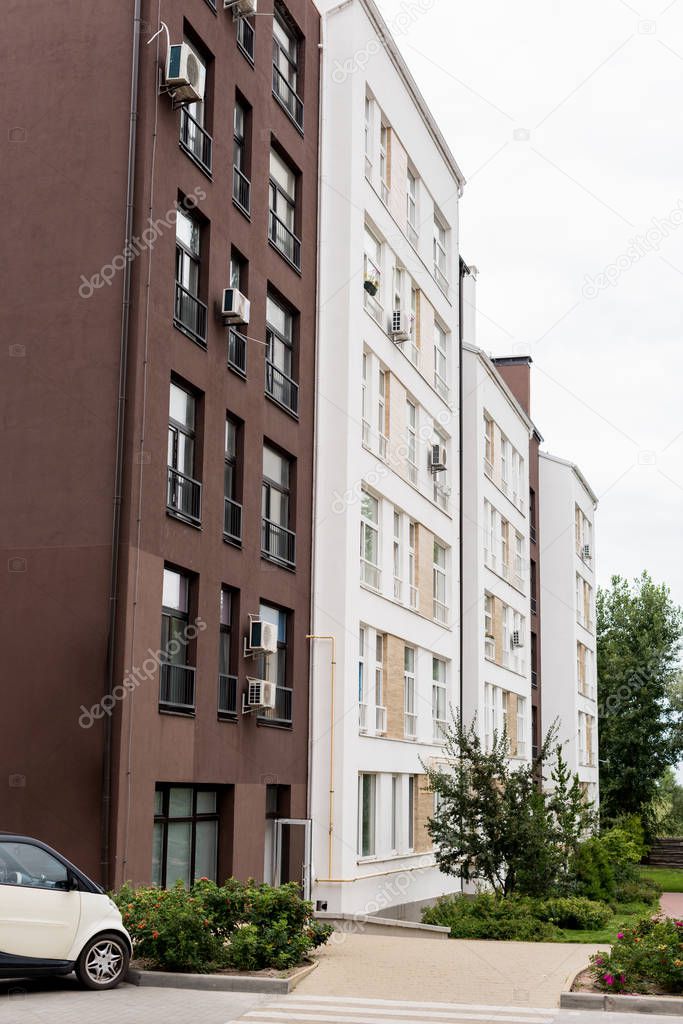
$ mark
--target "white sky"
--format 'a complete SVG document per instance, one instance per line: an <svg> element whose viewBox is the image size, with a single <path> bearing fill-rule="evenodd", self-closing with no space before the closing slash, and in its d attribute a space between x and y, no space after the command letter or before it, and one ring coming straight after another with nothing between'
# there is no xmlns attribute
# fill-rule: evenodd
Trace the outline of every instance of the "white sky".
<svg viewBox="0 0 683 1024"><path fill-rule="evenodd" d="M584 294L587 274L593 280L629 250L629 242L683 207L683 0L592 0L562 4L539 0L377 0L468 182L461 205L461 252L467 262L478 266L478 345L494 355L530 353L534 359L532 411L549 451L577 462L600 498L596 532L598 578L604 584L614 572L633 577L646 567L656 580L668 581L676 600L683 605L683 426L681 324L683 284L683 224L671 226L660 247L620 270L618 280L589 298ZM414 11L409 29L400 31L399 13Z"/></svg>

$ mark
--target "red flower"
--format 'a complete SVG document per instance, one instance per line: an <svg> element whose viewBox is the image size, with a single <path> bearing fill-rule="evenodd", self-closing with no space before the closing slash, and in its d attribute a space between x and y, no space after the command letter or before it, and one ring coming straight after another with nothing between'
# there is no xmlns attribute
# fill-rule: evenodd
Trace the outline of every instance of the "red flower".
<svg viewBox="0 0 683 1024"><path fill-rule="evenodd" d="M155 930L152 935L152 938L156 940L157 939L159 938L159 932Z"/></svg>

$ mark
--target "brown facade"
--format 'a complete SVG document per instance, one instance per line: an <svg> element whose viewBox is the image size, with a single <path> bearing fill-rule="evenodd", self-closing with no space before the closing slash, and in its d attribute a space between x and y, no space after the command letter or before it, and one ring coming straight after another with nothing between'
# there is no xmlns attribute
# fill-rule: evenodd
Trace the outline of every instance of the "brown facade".
<svg viewBox="0 0 683 1024"><path fill-rule="evenodd" d="M97 879L151 881L155 788L196 786L217 794L218 874L263 877L267 819L307 816L308 707L317 201L319 16L311 0L289 0L280 17L298 40L298 88L303 104L303 131L273 96L273 3L261 2L254 26L253 63L238 45L232 14L206 0L167 0L162 11L173 44L188 40L208 66L203 125L212 138L210 173L179 144L182 114L157 87L167 40L145 44L156 30L156 4L142 0L133 234L138 240L132 262L113 684L120 688L112 712L111 755L106 755L104 720L83 714L106 696L117 427L117 406L124 273L114 258L124 245L134 1L101 8L76 0L27 15L25 5L10 2L4 25L15 46L5 163L11 196L6 215L7 248L2 391L5 491L2 516L5 698L0 742L0 824L5 830L29 833L55 845ZM195 685L188 707L160 706L160 667L152 663L160 646L164 565L190 577L188 617L200 630L186 650ZM276 720L240 710L247 676L258 676L258 664L241 653L249 618L263 602L286 613L283 686L292 691ZM190 518L169 512L169 390L172 379L195 398L193 479L202 487L199 514ZM262 471L264 442L290 461L288 527L296 536L295 568L263 556ZM207 308L202 340L181 329L187 317L177 300L175 202L195 196L200 228L199 300ZM299 383L297 416L266 394L266 298L269 293L293 315L292 377ZM296 175L295 233L301 241L300 272L269 241L269 159L272 147ZM229 281L231 251L243 260L240 287L252 304L246 344L246 377L227 367L228 332L214 309ZM237 676L237 713L218 717L220 588L233 592L229 674ZM237 423L236 494L242 509L242 544L224 540L225 416ZM247 111L244 167L251 186L249 216L233 202L233 114L236 97ZM111 767L110 848L103 847L103 772L107 760ZM111 282L89 288L91 276L112 265Z"/></svg>

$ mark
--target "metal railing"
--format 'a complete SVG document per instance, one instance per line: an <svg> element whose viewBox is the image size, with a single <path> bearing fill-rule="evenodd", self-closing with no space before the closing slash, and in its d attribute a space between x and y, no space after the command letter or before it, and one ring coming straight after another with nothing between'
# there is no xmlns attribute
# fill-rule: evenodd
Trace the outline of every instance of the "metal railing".
<svg viewBox="0 0 683 1024"><path fill-rule="evenodd" d="M266 394L296 416L298 412L299 385L271 361L266 358L265 365L265 388Z"/></svg>
<svg viewBox="0 0 683 1024"><path fill-rule="evenodd" d="M237 17L237 41L238 45L248 59L253 63L254 59L254 28L248 19L244 17Z"/></svg>
<svg viewBox="0 0 683 1024"><path fill-rule="evenodd" d="M212 168L212 138L184 106L181 110L180 125L180 145L210 176Z"/></svg>
<svg viewBox="0 0 683 1024"><path fill-rule="evenodd" d="M280 219L272 209L269 212L269 239L274 246L297 270L301 270L301 241Z"/></svg>
<svg viewBox="0 0 683 1024"><path fill-rule="evenodd" d="M378 734L382 734L386 733L387 725L387 710L385 706L376 705L375 710L375 732Z"/></svg>
<svg viewBox="0 0 683 1024"><path fill-rule="evenodd" d="M537 540L537 532L535 524L530 524L530 541L535 544Z"/></svg>
<svg viewBox="0 0 683 1024"><path fill-rule="evenodd" d="M362 443L365 447L370 448L371 444L371 428L369 422L363 418L362 423Z"/></svg>
<svg viewBox="0 0 683 1024"><path fill-rule="evenodd" d="M195 480L172 467L168 467L168 477L167 508L174 513L188 519L197 524L201 523L201 483Z"/></svg>
<svg viewBox="0 0 683 1024"><path fill-rule="evenodd" d="M538 684L537 671L532 670L531 675L531 683L532 689L538 689Z"/></svg>
<svg viewBox="0 0 683 1024"><path fill-rule="evenodd" d="M419 369L421 362L421 351L416 344L412 341L408 343L408 357L414 366Z"/></svg>
<svg viewBox="0 0 683 1024"><path fill-rule="evenodd" d="M388 205L389 199L389 187L386 181L382 180L380 184L380 193L382 201L384 205Z"/></svg>
<svg viewBox="0 0 683 1024"><path fill-rule="evenodd" d="M162 663L160 667L160 684L159 707L164 710L172 710L187 713L195 713L195 677L196 671L194 667Z"/></svg>
<svg viewBox="0 0 683 1024"><path fill-rule="evenodd" d="M271 708L263 709L258 712L258 718L283 724L292 724L292 716L293 692L292 688L276 686L276 694L275 707Z"/></svg>
<svg viewBox="0 0 683 1024"><path fill-rule="evenodd" d="M174 324L206 348L206 331L207 309L206 305L176 280L175 289Z"/></svg>
<svg viewBox="0 0 683 1024"><path fill-rule="evenodd" d="M379 590L381 583L381 571L379 567L365 559L361 558L361 581L375 590Z"/></svg>
<svg viewBox="0 0 683 1024"><path fill-rule="evenodd" d="M537 598L531 596L530 601L530 609L532 614L537 614Z"/></svg>
<svg viewBox="0 0 683 1024"><path fill-rule="evenodd" d="M299 129L303 130L304 110L304 106L303 102L289 83L277 66L273 63L273 81L272 88L273 94Z"/></svg>
<svg viewBox="0 0 683 1024"><path fill-rule="evenodd" d="M237 676L219 674L218 681L218 714L219 718L223 717L234 718L237 714L237 696L238 680Z"/></svg>
<svg viewBox="0 0 683 1024"><path fill-rule="evenodd" d="M228 334L227 361L229 367L241 375L246 377L247 351L247 337L239 332L236 328L230 328Z"/></svg>
<svg viewBox="0 0 683 1024"><path fill-rule="evenodd" d="M372 179L372 174L373 166L372 162L366 153L365 158L365 177L370 183Z"/></svg>
<svg viewBox="0 0 683 1024"><path fill-rule="evenodd" d="M233 165L233 200L246 214L250 214L250 179L238 168Z"/></svg>
<svg viewBox="0 0 683 1024"><path fill-rule="evenodd" d="M241 544L242 540L242 505L232 499L224 497L224 525L223 532L225 538L234 543Z"/></svg>
<svg viewBox="0 0 683 1024"><path fill-rule="evenodd" d="M413 713L404 712L404 737L410 739L415 739L417 736L417 715Z"/></svg>
<svg viewBox="0 0 683 1024"><path fill-rule="evenodd" d="M407 463L408 479L411 484L416 485L417 483L418 469L416 464L408 460Z"/></svg>
<svg viewBox="0 0 683 1024"><path fill-rule="evenodd" d="M266 518L262 518L262 553L269 558L291 568L295 568L295 533L276 523Z"/></svg>

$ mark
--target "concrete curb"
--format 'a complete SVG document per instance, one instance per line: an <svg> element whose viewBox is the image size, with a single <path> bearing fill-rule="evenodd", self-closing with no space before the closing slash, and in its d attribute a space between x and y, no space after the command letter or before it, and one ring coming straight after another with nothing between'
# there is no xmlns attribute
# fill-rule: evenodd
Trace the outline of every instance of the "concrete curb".
<svg viewBox="0 0 683 1024"><path fill-rule="evenodd" d="M298 984L318 966L317 960L298 969L288 977L261 977L236 974L232 975L220 974L210 975L166 972L130 969L125 980L134 986L201 990L209 991L254 992L275 995L287 994L294 990Z"/></svg>
<svg viewBox="0 0 683 1024"><path fill-rule="evenodd" d="M603 1011L615 1013L631 1013L669 1015L683 1017L683 998L678 997L635 995L612 995L604 993L576 992L562 992L560 999L560 1009Z"/></svg>
<svg viewBox="0 0 683 1024"><path fill-rule="evenodd" d="M451 931L448 927L432 925L361 914L323 912L319 912L315 914L316 920L320 920L333 926L338 933L360 933L410 938L448 939Z"/></svg>

